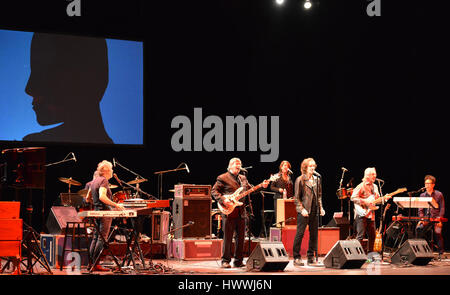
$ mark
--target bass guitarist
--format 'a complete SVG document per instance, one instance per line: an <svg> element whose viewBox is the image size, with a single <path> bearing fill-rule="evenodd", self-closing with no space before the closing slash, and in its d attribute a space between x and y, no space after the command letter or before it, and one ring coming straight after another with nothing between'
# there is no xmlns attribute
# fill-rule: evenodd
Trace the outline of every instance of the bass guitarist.
<svg viewBox="0 0 450 295"><path fill-rule="evenodd" d="M224 239L223 244L222 267L225 268L230 268L232 243L234 233L236 232L236 244L233 263L234 267L241 267L245 266L243 262L243 257L245 233L245 217L246 215L245 206L238 206L228 215L223 214L223 225ZM232 201L227 196L232 194L237 190L242 187L242 191L250 190L251 186L248 182L246 176L240 174L242 162L239 158L232 158L229 162L227 172L219 175L211 191L212 195L219 205L225 208L232 206ZM262 187L267 188L269 181L265 180L261 185Z"/></svg>
<svg viewBox="0 0 450 295"><path fill-rule="evenodd" d="M361 183L354 189L351 198L355 205L355 219L354 223L356 228L356 239L361 242L365 235L367 234L368 238L368 253L373 252L374 243L375 239L375 211L369 211L366 215L358 214L356 208L358 204L361 207L367 207L372 204L366 199L373 197L376 201L376 199L380 198L378 187L374 184L377 176L376 171L374 167L370 167L365 169L364 176Z"/></svg>

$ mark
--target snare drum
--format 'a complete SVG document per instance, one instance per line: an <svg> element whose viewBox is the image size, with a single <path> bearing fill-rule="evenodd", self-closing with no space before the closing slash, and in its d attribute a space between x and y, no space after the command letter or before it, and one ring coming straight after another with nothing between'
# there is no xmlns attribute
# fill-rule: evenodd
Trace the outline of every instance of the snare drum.
<svg viewBox="0 0 450 295"><path fill-rule="evenodd" d="M114 192L112 199L113 197L113 201L117 203L122 203L122 202L131 198L131 195L129 191L119 191L115 193Z"/></svg>

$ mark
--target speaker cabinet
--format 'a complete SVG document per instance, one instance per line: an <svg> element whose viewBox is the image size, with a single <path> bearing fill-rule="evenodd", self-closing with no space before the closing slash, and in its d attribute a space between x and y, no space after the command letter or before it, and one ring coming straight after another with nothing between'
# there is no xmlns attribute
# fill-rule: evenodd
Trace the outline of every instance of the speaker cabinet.
<svg viewBox="0 0 450 295"><path fill-rule="evenodd" d="M422 265L426 265L433 259L433 255L432 250L428 244L425 239L407 239L402 245L393 255L391 258L391 263L396 264L407 264Z"/></svg>
<svg viewBox="0 0 450 295"><path fill-rule="evenodd" d="M176 239L189 238L211 238L211 198L197 197L176 197L173 202L172 210L173 215L174 229L179 229L175 231L174 236ZM185 227L189 222L193 222L193 224Z"/></svg>
<svg viewBox="0 0 450 295"><path fill-rule="evenodd" d="M62 234L64 229L66 228L67 222L79 222L82 220L78 216L76 209L74 207L54 206L51 209L51 210L47 219L47 224L46 222L47 229L50 234Z"/></svg>
<svg viewBox="0 0 450 295"><path fill-rule="evenodd" d="M338 227L339 229L339 238L340 240L344 240L349 236L350 224L349 220L345 215L344 217L342 212L335 212L332 219L330 221L326 226L327 227Z"/></svg>
<svg viewBox="0 0 450 295"><path fill-rule="evenodd" d="M366 262L367 258L363 248L358 240L339 240L328 253L325 257L323 262L325 267L329 268L350 269L355 269L359 268Z"/></svg>
<svg viewBox="0 0 450 295"><path fill-rule="evenodd" d="M247 263L247 270L250 271L254 270L261 271L283 271L289 262L289 257L286 251L282 242L260 242L255 248L248 258Z"/></svg>

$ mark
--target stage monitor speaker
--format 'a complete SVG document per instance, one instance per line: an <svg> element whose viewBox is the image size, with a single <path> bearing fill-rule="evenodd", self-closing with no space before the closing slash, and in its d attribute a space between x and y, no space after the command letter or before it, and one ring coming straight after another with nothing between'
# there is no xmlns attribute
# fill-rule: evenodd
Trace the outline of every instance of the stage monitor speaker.
<svg viewBox="0 0 450 295"><path fill-rule="evenodd" d="M367 258L363 248L358 240L339 240L328 253L325 257L323 261L325 267L329 268L350 269L354 269L359 268L366 262Z"/></svg>
<svg viewBox="0 0 450 295"><path fill-rule="evenodd" d="M207 238L211 237L211 198L196 197L175 198L172 205L174 229L180 229L175 231L174 236L176 239L191 238ZM189 224L189 222L193 222L193 224L185 227L182 227Z"/></svg>
<svg viewBox="0 0 450 295"><path fill-rule="evenodd" d="M391 263L396 264L405 264L422 265L426 265L433 259L433 255L432 250L428 244L425 239L407 239L401 246L393 255L391 258Z"/></svg>
<svg viewBox="0 0 450 295"><path fill-rule="evenodd" d="M82 220L78 216L77 210L73 207L53 206L48 216L46 225L49 234L62 234L66 226L67 222L79 222Z"/></svg>
<svg viewBox="0 0 450 295"><path fill-rule="evenodd" d="M247 270L250 271L256 270L257 271L283 271L289 262L289 256L282 242L260 242L254 249L250 255L247 261Z"/></svg>

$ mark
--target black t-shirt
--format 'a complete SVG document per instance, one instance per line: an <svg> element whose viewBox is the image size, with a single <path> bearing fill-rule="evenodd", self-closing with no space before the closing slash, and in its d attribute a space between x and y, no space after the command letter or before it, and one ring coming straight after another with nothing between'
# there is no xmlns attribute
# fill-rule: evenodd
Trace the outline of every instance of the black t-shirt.
<svg viewBox="0 0 450 295"><path fill-rule="evenodd" d="M105 210L109 209L99 198L100 196L99 191L100 187L103 187L107 189L107 196L110 200L112 196L112 193L109 187L109 183L107 179L103 176L99 176L94 179L90 185L91 192L94 208L96 210Z"/></svg>

